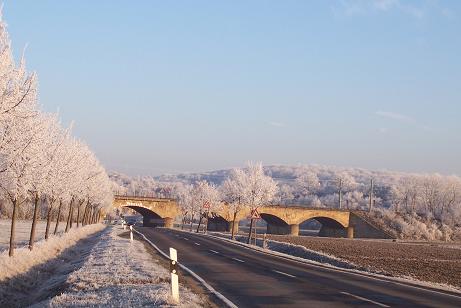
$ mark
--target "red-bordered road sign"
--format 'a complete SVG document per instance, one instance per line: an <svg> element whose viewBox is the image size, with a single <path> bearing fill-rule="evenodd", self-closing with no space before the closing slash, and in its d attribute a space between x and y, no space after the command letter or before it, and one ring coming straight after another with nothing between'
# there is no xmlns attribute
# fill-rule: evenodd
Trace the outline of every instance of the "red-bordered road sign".
<svg viewBox="0 0 461 308"><path fill-rule="evenodd" d="M258 209L255 209L251 210L251 211L249 219L261 219L261 217L258 211Z"/></svg>

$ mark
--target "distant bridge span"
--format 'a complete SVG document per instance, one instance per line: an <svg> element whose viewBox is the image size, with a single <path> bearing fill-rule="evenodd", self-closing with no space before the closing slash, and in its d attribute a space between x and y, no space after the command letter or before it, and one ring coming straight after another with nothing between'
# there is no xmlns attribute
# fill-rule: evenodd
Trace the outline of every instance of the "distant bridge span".
<svg viewBox="0 0 461 308"><path fill-rule="evenodd" d="M164 226L169 228L173 228L173 223L176 217L180 215L179 207L174 199L158 198L115 195L113 205L117 208L122 208L124 207L133 209L143 216L143 224L146 226Z"/></svg>
<svg viewBox="0 0 461 308"><path fill-rule="evenodd" d="M314 219L321 223L322 227L319 234L321 236L341 237L384 238L389 238L390 236L378 228L372 225L360 216L357 216L357 211L321 208L310 208L294 206L271 205L262 207L258 209L262 219L267 223L267 233L274 234L282 234L299 235L299 225L307 220ZM176 218L181 214L177 202L173 199L127 196L115 196L114 203L114 207L119 208L128 207L140 213L143 217L143 222L145 226L162 226L171 228ZM214 216L208 220L208 229L216 231L228 231L232 230L233 215L232 211L224 204L220 210L212 215ZM238 230L238 222L246 218L251 214L247 208L237 213L235 230Z"/></svg>

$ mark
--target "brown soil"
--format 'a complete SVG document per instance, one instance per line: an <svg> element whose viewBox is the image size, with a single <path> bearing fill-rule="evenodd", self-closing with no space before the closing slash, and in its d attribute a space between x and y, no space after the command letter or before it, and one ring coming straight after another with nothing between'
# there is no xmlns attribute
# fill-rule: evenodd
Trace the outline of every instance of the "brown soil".
<svg viewBox="0 0 461 308"><path fill-rule="evenodd" d="M379 272L388 274L399 277L411 277L419 280L452 285L461 289L461 244L432 243L424 242L397 242L378 240L337 239L313 237L299 237L272 235L268 235L269 239L301 245L309 249L322 252L352 262L357 265L368 268L375 272Z"/></svg>

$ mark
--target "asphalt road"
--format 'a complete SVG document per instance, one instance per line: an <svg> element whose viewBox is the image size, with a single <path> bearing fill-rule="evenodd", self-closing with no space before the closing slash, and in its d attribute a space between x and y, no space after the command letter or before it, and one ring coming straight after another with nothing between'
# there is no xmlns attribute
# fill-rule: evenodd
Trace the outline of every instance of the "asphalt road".
<svg viewBox="0 0 461 308"><path fill-rule="evenodd" d="M357 307L461 307L461 296L374 278L358 274L320 267L265 254L220 240L207 237L200 235L167 229L136 227L141 232L167 254L170 246L178 250L178 261L188 267L204 279L219 292L239 307Z"/></svg>

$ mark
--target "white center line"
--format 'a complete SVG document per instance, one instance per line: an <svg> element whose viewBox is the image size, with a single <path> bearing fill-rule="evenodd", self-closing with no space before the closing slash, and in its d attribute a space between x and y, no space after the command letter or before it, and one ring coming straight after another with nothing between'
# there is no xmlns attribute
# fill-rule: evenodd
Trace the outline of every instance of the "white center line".
<svg viewBox="0 0 461 308"><path fill-rule="evenodd" d="M214 250L208 250L211 252L217 254L219 254L219 252Z"/></svg>
<svg viewBox="0 0 461 308"><path fill-rule="evenodd" d="M365 301L371 303L372 303L381 307L391 307L389 306L375 301L359 296L346 292L340 292L341 294L350 296L360 300Z"/></svg>
<svg viewBox="0 0 461 308"><path fill-rule="evenodd" d="M282 275L293 278L296 278L296 276L283 272L275 270L272 270L275 272Z"/></svg>
<svg viewBox="0 0 461 308"><path fill-rule="evenodd" d="M196 242L194 244L198 246L200 246L200 244Z"/></svg>
<svg viewBox="0 0 461 308"><path fill-rule="evenodd" d="M241 263L242 263L246 262L237 258L233 258L231 259Z"/></svg>

